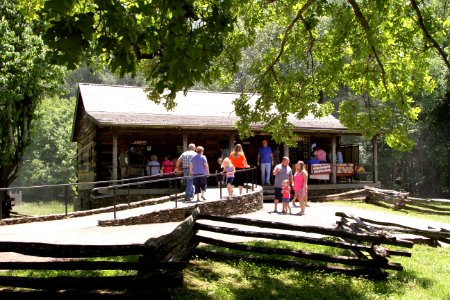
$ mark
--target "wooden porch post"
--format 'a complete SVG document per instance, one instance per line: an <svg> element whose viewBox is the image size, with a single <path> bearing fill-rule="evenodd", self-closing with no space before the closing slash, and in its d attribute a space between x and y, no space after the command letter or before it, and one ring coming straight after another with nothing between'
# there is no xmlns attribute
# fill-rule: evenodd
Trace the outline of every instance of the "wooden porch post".
<svg viewBox="0 0 450 300"><path fill-rule="evenodd" d="M331 157L332 175L332 180L331 178L332 184L336 184L337 178L336 171L336 136L333 135L332 137L331 150Z"/></svg>
<svg viewBox="0 0 450 300"><path fill-rule="evenodd" d="M233 133L234 134L230 134L229 139L229 148L231 152L232 150L233 152L234 148L235 134Z"/></svg>
<svg viewBox="0 0 450 300"><path fill-rule="evenodd" d="M182 136L183 142L182 140L183 146L183 152L187 150L188 144L188 135L187 133L183 133L183 138Z"/></svg>
<svg viewBox="0 0 450 300"><path fill-rule="evenodd" d="M289 147L285 145L283 151L283 157L289 157Z"/></svg>
<svg viewBox="0 0 450 300"><path fill-rule="evenodd" d="M113 134L113 143L112 148L113 146L112 153L112 180L117 180L118 176L117 177L118 171L118 149L117 134L115 131Z"/></svg>
<svg viewBox="0 0 450 300"><path fill-rule="evenodd" d="M373 181L374 183L378 182L378 170L377 151L377 136L374 136L372 140L373 161Z"/></svg>

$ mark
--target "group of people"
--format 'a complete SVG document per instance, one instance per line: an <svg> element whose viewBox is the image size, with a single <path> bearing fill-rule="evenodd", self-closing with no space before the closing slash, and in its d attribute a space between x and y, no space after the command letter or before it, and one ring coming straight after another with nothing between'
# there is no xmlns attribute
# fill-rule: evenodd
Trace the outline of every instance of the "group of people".
<svg viewBox="0 0 450 300"><path fill-rule="evenodd" d="M196 148L195 144L189 144L188 149L180 155L176 165L178 169L181 166L183 170L183 174L186 178L185 201L189 201L193 199L195 193L197 196L197 201L206 200L204 193L206 192L207 181L207 177L210 173L207 158L203 155L204 149L201 145ZM247 159L243 151L241 144L236 144L234 150L230 152L229 156L221 160L221 166L225 181L227 186L228 196L230 199L234 194L234 186L239 187L239 193L242 194L245 179L244 174L241 170L250 167L247 162Z"/></svg>
<svg viewBox="0 0 450 300"><path fill-rule="evenodd" d="M295 207L298 201L301 210L298 214L303 215L305 212L305 207L307 206L308 172L307 172L304 161L298 161L295 165L295 172L293 173L291 168L289 165L289 157L283 157L281 163L274 160L280 155L278 153L274 154L268 144L267 140L262 140L262 146L258 149L257 163L261 170L261 179L262 185L270 185L271 171L274 176L274 206L274 212L278 212L278 204L280 200L282 203L282 213L293 213L290 206L291 198L291 191L293 191L292 206ZM321 151L319 155L317 156L323 156Z"/></svg>
<svg viewBox="0 0 450 300"><path fill-rule="evenodd" d="M300 209L299 215L304 215L307 204L308 192L308 174L303 161L298 161L295 165L295 172L293 173L289 163L290 161L288 157L283 157L282 162L274 167L273 174L275 176L274 189L275 196L274 197L274 212L278 212L277 208L280 200L282 201L282 214L293 214L290 206L291 198L291 190L293 190L294 194L292 201L292 206L295 207L297 202L299 203Z"/></svg>
<svg viewBox="0 0 450 300"><path fill-rule="evenodd" d="M290 206L291 198L291 188L293 191L292 206L297 206L295 202L298 202L300 209L299 215L305 214L305 207L307 206L308 174L303 161L297 161L294 174L289 164L289 157L283 157L282 162L274 166L274 155L266 140L263 140L262 145L258 152L257 162L261 169L261 179L263 184L270 184L270 171L273 167L272 173L274 177L274 190L275 194L274 199L274 212L278 212L278 202L282 201L282 213L293 213ZM201 199L205 200L204 194L206 190L206 175L209 175L209 168L207 159L203 154L204 149L200 146L196 148L194 144L190 144L187 151L183 152L177 161L177 167L182 164L183 168L183 174L187 177L185 195L185 201L189 201L194 198L195 193L197 196L197 202ZM234 187L238 186L240 196L243 190L243 186L245 179L242 170L249 167L248 163L241 144L236 144L234 149L228 156L221 159L221 166L228 193L228 200L234 195Z"/></svg>
<svg viewBox="0 0 450 300"><path fill-rule="evenodd" d="M231 198L234 194L234 186L237 186L239 190L239 194L241 195L243 191L243 187L245 180L245 174L242 170L250 167L248 163L241 144L236 144L234 149L229 155L223 159L221 166L224 177L224 181L227 185L228 197Z"/></svg>
<svg viewBox="0 0 450 300"><path fill-rule="evenodd" d="M150 155L150 156L145 165L145 169L140 171L139 170L139 174L131 174L131 167L130 161L129 152L128 148L123 148L119 155L118 159L120 171L121 178L127 178L131 175L147 175L152 176L157 175L172 176L175 172L176 160L177 159L173 160L170 155L166 155L162 161L158 161L158 157L154 154Z"/></svg>
<svg viewBox="0 0 450 300"><path fill-rule="evenodd" d="M308 165L313 164L318 164L323 163L332 162L331 153L331 152L327 153L326 151L321 148L317 146L312 149L312 152L311 156L306 162ZM343 157L342 152L338 150L337 152L336 150L336 163L340 164L343 163Z"/></svg>
<svg viewBox="0 0 450 300"><path fill-rule="evenodd" d="M161 163L158 160L157 156L155 155L151 155L150 159L151 160L147 162L146 170L147 170L146 174L149 175L160 175L171 176L175 174L176 163L177 159L172 159L171 155L166 155Z"/></svg>
<svg viewBox="0 0 450 300"><path fill-rule="evenodd" d="M181 154L176 163L176 169L183 169L183 174L186 178L185 197L185 201L190 201L194 199L194 193L197 197L197 201L204 200L206 200L205 194L207 185L207 177L210 173L209 169L209 165L206 157L204 154L204 148L201 146L197 146L195 144L191 143L186 151Z"/></svg>
<svg viewBox="0 0 450 300"><path fill-rule="evenodd" d="M274 177L274 189L275 193L274 202L275 207L273 212L278 212L278 203L282 201L282 213L292 213L290 205L291 199L291 190L293 190L292 206L296 206L297 201L300 208L299 214L304 214L307 203L307 192L308 174L303 161L298 161L296 165L294 174L289 164L289 158L284 156L281 162L275 161L275 156L268 144L267 140L262 140L262 146L258 149L257 163L261 170L261 177L262 185L271 185L271 172ZM162 163L158 163L156 155L152 155L147 165L147 175L166 174L174 174L175 170L181 170L185 179L185 201L190 201L194 199L196 194L197 201L206 200L205 194L207 185L207 178L210 174L209 166L207 158L204 154L204 148L191 143L186 151L181 154L175 163L167 155ZM245 178L245 174L242 170L250 167L248 163L241 144L236 144L233 151L221 151L227 155L220 159L222 172L228 193L228 199L234 196L234 187L237 186L240 195L242 195ZM127 163L126 155L118 157L120 162Z"/></svg>

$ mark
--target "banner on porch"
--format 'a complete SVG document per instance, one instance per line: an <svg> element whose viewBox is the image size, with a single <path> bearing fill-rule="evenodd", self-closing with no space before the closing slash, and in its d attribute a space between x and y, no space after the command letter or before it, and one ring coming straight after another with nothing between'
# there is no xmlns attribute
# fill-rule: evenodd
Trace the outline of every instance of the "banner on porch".
<svg viewBox="0 0 450 300"><path fill-rule="evenodd" d="M337 164L336 167L336 172L339 176L341 174L348 175L353 175L354 173L354 164L352 163L346 163L344 164Z"/></svg>
<svg viewBox="0 0 450 300"><path fill-rule="evenodd" d="M323 164L311 164L311 174L327 174L331 173L331 164L327 164L325 163Z"/></svg>

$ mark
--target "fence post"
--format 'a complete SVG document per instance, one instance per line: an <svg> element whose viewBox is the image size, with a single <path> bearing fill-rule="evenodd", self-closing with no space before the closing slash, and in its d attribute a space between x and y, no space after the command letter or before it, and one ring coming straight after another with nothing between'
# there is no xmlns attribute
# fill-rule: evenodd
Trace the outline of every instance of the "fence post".
<svg viewBox="0 0 450 300"><path fill-rule="evenodd" d="M128 182L127 187L127 192L128 190L127 199L128 205L130 205L130 184L128 181L127 184Z"/></svg>
<svg viewBox="0 0 450 300"><path fill-rule="evenodd" d="M67 217L68 213L68 185L65 185L65 214Z"/></svg>
<svg viewBox="0 0 450 300"><path fill-rule="evenodd" d="M222 198L222 180L219 180L219 196L221 200Z"/></svg>
<svg viewBox="0 0 450 300"><path fill-rule="evenodd" d="M175 192L175 208L177 208L177 203L178 199L177 190L178 190L177 185L178 180L176 179L174 180Z"/></svg>
<svg viewBox="0 0 450 300"><path fill-rule="evenodd" d="M114 196L113 200L114 199L113 203L114 207L114 218L116 221L116 187L115 185L113 191L114 191L113 195L114 194L113 198Z"/></svg>
<svg viewBox="0 0 450 300"><path fill-rule="evenodd" d="M256 183L255 184L255 179L257 175L256 173L256 169L255 167L252 171L252 191L254 191L254 187Z"/></svg>
<svg viewBox="0 0 450 300"><path fill-rule="evenodd" d="M246 192L247 194L249 189L248 186L248 176L249 170L247 170L249 169L245 170L245 174L246 180L245 179L246 183Z"/></svg>

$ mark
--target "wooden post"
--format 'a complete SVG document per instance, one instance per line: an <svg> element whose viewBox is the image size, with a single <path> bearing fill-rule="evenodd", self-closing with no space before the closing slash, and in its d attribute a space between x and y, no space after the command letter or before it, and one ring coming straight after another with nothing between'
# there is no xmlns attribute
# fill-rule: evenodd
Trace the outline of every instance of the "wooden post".
<svg viewBox="0 0 450 300"><path fill-rule="evenodd" d="M229 147L230 151L233 151L234 150L235 134L233 133L234 134L230 134L229 139Z"/></svg>
<svg viewBox="0 0 450 300"><path fill-rule="evenodd" d="M118 149L117 134L114 130L113 137L113 143L112 148L113 146L112 153L112 180L117 180L118 176Z"/></svg>
<svg viewBox="0 0 450 300"><path fill-rule="evenodd" d="M377 153L377 136L374 136L372 140L373 159L373 181L374 183L378 182L378 170Z"/></svg>
<svg viewBox="0 0 450 300"><path fill-rule="evenodd" d="M289 147L285 145L283 151L284 152L283 157L289 157Z"/></svg>
<svg viewBox="0 0 450 300"><path fill-rule="evenodd" d="M182 136L183 142L182 140L183 146L183 152L187 150L188 146L188 135L187 133L183 133L183 138Z"/></svg>
<svg viewBox="0 0 450 300"><path fill-rule="evenodd" d="M337 173L336 166L336 136L333 135L332 137L331 150L331 158L332 174L332 178L331 180L333 184L336 184L337 175L335 174Z"/></svg>

